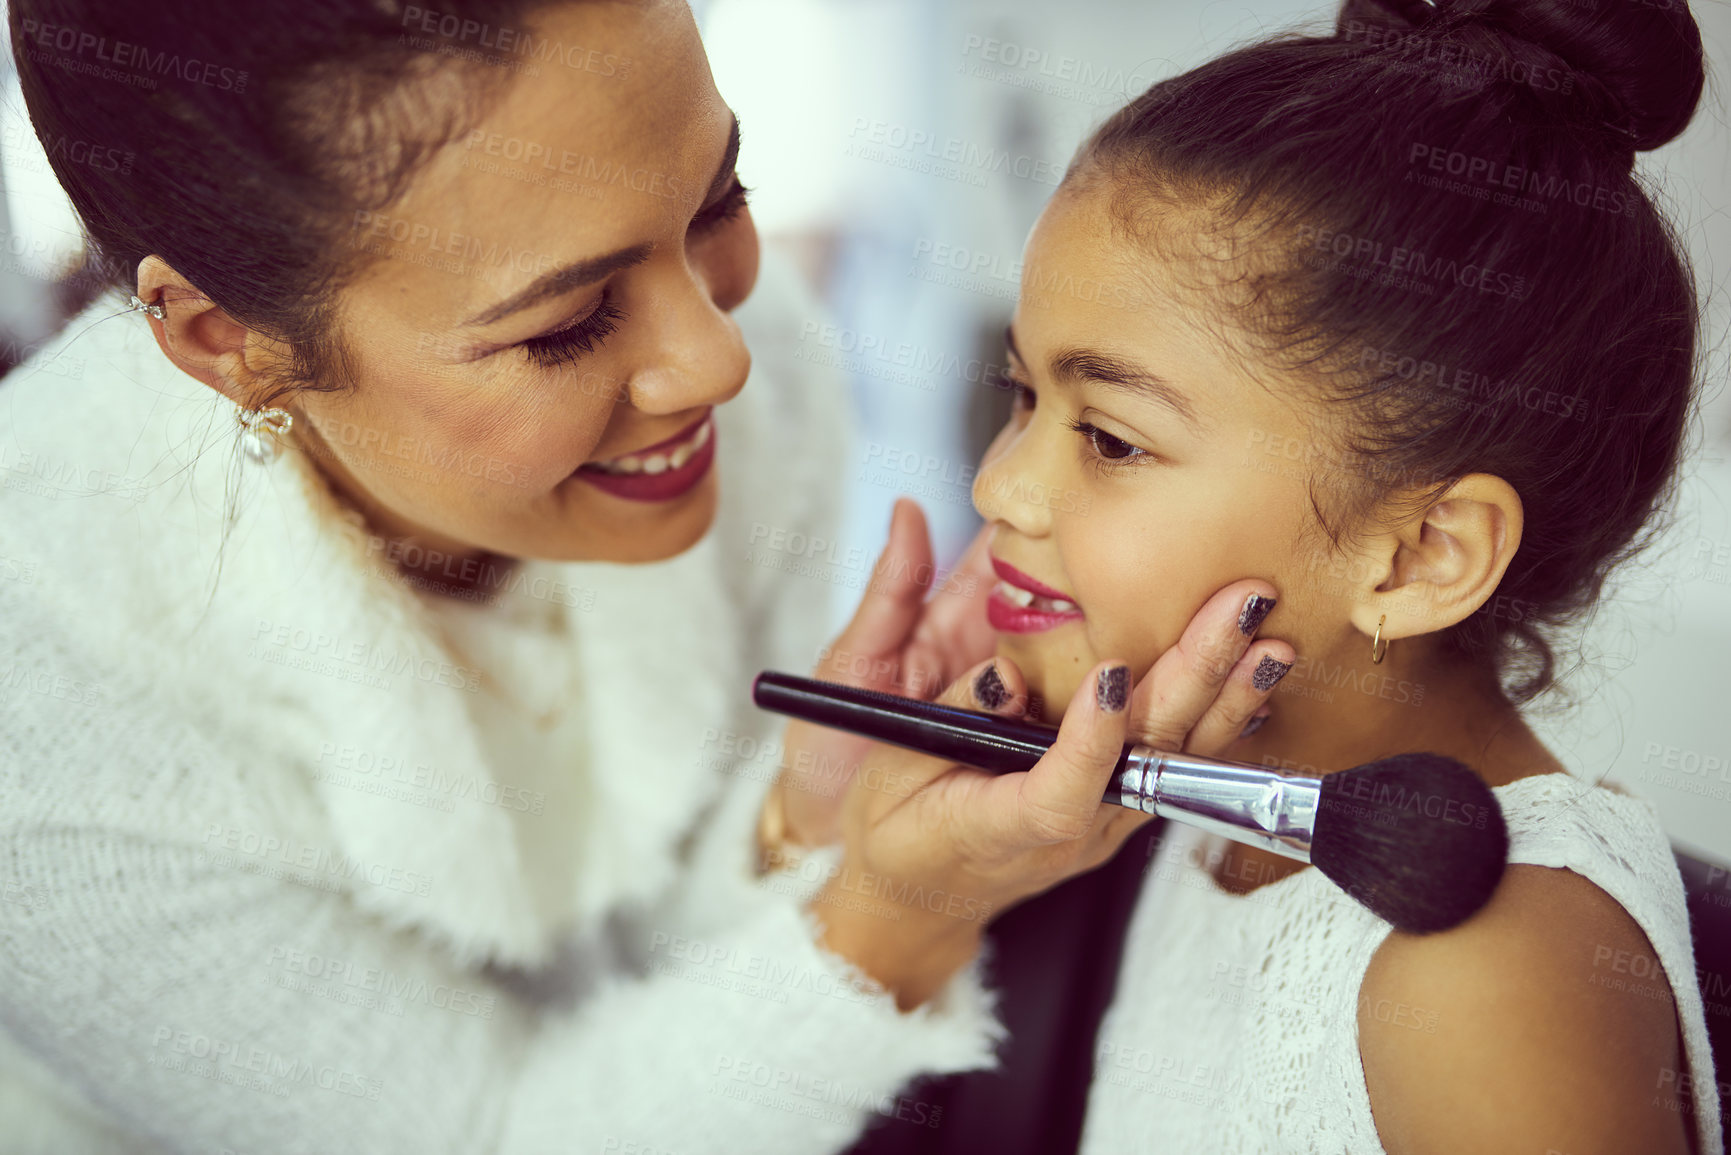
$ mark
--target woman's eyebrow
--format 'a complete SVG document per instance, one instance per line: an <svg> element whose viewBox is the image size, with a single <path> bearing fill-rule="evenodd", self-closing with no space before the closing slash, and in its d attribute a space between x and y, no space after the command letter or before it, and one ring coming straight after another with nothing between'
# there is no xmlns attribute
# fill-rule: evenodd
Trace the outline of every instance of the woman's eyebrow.
<svg viewBox="0 0 1731 1155"><path fill-rule="evenodd" d="M571 289L596 282L617 271L640 263L649 256L653 246L647 242L601 256L577 261L544 274L522 290L461 324L459 328L471 328L489 325L507 316Z"/></svg>
<svg viewBox="0 0 1731 1155"><path fill-rule="evenodd" d="M615 272L642 262L649 256L653 246L645 243L593 258L573 262L545 274L523 289L461 324L458 328L474 328L492 324L514 313L572 289L596 282ZM705 203L715 199L732 178L737 162L740 143L740 125L736 114L732 120L727 143L716 173L712 179Z"/></svg>
<svg viewBox="0 0 1731 1155"><path fill-rule="evenodd" d="M1195 433L1201 434L1207 426L1185 395L1168 381L1119 358L1099 352L1071 347L1058 350L1048 363L1051 376L1060 381L1096 383L1125 394L1137 400L1152 401L1169 409ZM1012 329L1007 328L1005 334L1007 346L1016 359L1026 364L1026 359L1017 347Z"/></svg>

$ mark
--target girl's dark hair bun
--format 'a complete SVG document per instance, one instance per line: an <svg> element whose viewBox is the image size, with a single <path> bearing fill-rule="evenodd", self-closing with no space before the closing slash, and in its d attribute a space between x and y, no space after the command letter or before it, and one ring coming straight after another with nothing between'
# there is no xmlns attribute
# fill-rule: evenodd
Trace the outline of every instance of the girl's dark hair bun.
<svg viewBox="0 0 1731 1155"><path fill-rule="evenodd" d="M1346 548L1441 499L1458 479L1476 472L1503 478L1523 502L1523 537L1493 595L1467 617L1439 630L1440 652L1494 671L1511 703L1527 703L1557 680L1557 644L1569 645L1612 574L1666 527L1700 387L1701 303L1678 228L1656 205L1635 157L1683 132L1705 86L1700 35L1683 0L1344 0L1333 34L1284 33L1245 45L1152 87L1102 124L1072 167L1079 188L1104 188L1116 220L1158 260L1192 259L1204 280L1216 248L1185 248L1182 237L1221 229L1254 261L1222 272L1213 300L1283 387L1327 415L1305 478L1317 529L1315 561L1339 562Z"/></svg>
<svg viewBox="0 0 1731 1155"><path fill-rule="evenodd" d="M1685 0L1437 0L1344 0L1336 26L1341 39L1374 42L1418 63L1417 43L1448 44L1467 54L1466 59L1526 86L1538 99L1541 115L1554 115L1560 129L1577 124L1583 131L1606 130L1611 140L1630 152L1652 150L1677 137L1691 120L1703 91L1705 72L1700 32ZM1442 63L1438 71L1460 70L1461 64Z"/></svg>
<svg viewBox="0 0 1731 1155"><path fill-rule="evenodd" d="M1338 22L1341 29L1345 30L1350 21L1388 24L1398 28L1410 30L1425 24L1436 11L1435 5L1426 0L1344 0Z"/></svg>

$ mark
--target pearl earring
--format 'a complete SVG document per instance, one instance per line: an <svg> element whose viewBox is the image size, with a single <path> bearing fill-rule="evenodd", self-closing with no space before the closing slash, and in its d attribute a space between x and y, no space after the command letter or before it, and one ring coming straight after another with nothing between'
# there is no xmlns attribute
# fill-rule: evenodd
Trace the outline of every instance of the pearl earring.
<svg viewBox="0 0 1731 1155"><path fill-rule="evenodd" d="M243 430L241 437L242 449L250 460L260 464L267 464L280 456L283 441L293 426L293 415L281 408L251 409L238 407L237 420Z"/></svg>

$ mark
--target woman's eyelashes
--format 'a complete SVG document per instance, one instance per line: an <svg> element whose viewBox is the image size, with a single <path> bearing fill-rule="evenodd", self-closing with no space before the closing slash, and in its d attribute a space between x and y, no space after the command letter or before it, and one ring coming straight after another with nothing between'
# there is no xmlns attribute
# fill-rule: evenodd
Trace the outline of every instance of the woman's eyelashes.
<svg viewBox="0 0 1731 1155"><path fill-rule="evenodd" d="M701 209L693 219L690 227L692 232L701 235L715 230L738 217L749 205L750 190L740 182L738 175L734 174L732 182L724 193L715 201Z"/></svg>
<svg viewBox="0 0 1731 1155"><path fill-rule="evenodd" d="M573 362L590 353L618 328L624 317L623 311L612 301L610 290L604 289L599 304L582 319L568 323L546 334L521 342L520 346L532 362L544 368L553 368ZM748 206L749 191L734 174L732 183L722 196L698 212L691 222L690 231L700 235L709 233L738 218Z"/></svg>
<svg viewBox="0 0 1731 1155"><path fill-rule="evenodd" d="M617 329L624 313L611 299L610 290L604 289L598 305L583 318L541 336L524 341L521 345L530 360L541 367L550 369L573 362L589 353Z"/></svg>

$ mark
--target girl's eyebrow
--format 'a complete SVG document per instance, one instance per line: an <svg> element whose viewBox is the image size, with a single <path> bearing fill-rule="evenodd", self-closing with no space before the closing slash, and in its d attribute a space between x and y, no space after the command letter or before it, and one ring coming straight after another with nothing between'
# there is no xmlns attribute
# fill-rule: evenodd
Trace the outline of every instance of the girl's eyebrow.
<svg viewBox="0 0 1731 1155"><path fill-rule="evenodd" d="M1051 376L1061 381L1096 383L1143 401L1151 401L1169 409L1197 435L1205 431L1206 425L1186 396L1168 381L1119 358L1098 352L1071 347L1058 350L1051 358L1049 365ZM1016 359L1027 364L1015 342L1012 327L1007 327L1005 333L1007 346Z"/></svg>
<svg viewBox="0 0 1731 1155"><path fill-rule="evenodd" d="M573 289L594 283L617 271L639 264L648 259L653 247L647 242L598 257L576 261L542 275L524 289L457 327L463 329L488 326L512 314Z"/></svg>

